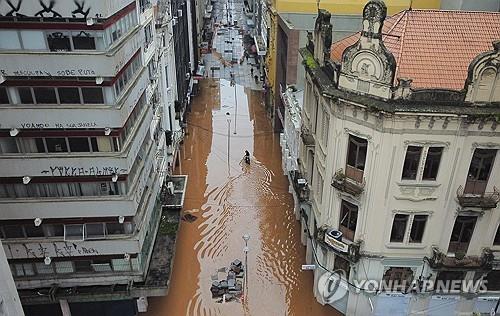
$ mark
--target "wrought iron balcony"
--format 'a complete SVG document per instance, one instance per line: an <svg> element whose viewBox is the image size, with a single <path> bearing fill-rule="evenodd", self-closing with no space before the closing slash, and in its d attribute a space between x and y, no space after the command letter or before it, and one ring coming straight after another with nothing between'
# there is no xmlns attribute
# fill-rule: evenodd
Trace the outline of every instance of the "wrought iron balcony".
<svg viewBox="0 0 500 316"><path fill-rule="evenodd" d="M482 269L486 270L491 269L494 257L492 251L488 248L484 248L482 255L478 256L468 256L462 253L458 254L458 253L453 256L448 256L437 247L432 247L432 252L433 252L431 257L425 257L429 264L432 269L442 270L451 269L471 270L476 269Z"/></svg>
<svg viewBox="0 0 500 316"><path fill-rule="evenodd" d="M343 169L339 169L335 174L332 180L331 185L337 189L352 195L357 196L361 194L364 190L365 184L364 178L359 182L349 177L344 173Z"/></svg>
<svg viewBox="0 0 500 316"><path fill-rule="evenodd" d="M473 194L464 192L464 187L460 185L457 190L457 197L459 204L463 207L478 207L484 209L489 209L496 208L500 199L500 191L495 187L493 187L493 192L483 192L479 194Z"/></svg>
<svg viewBox="0 0 500 316"><path fill-rule="evenodd" d="M315 145L315 141L314 137L311 132L307 127L303 126L302 127L301 132L301 136L303 143L307 146L313 146Z"/></svg>

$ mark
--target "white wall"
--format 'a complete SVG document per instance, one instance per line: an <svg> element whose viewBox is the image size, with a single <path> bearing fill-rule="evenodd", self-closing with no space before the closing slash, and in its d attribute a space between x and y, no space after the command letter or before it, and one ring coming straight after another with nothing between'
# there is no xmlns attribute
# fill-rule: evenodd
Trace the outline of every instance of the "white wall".
<svg viewBox="0 0 500 316"><path fill-rule="evenodd" d="M0 280L2 280L2 286L0 286L0 315L5 316L24 316L24 312L21 305L17 290L12 277L11 271L9 266L3 249L1 239L0 241Z"/></svg>

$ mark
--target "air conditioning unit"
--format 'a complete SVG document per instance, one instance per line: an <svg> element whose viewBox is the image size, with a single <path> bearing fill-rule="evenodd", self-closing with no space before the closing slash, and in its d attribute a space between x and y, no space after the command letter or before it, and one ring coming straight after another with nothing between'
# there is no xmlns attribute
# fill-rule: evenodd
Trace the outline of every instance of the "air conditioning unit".
<svg viewBox="0 0 500 316"><path fill-rule="evenodd" d="M178 12L178 17L182 17L183 12L181 12L183 11L179 9Z"/></svg>
<svg viewBox="0 0 500 316"><path fill-rule="evenodd" d="M177 23L177 17L174 17L172 20L172 24L174 27Z"/></svg>

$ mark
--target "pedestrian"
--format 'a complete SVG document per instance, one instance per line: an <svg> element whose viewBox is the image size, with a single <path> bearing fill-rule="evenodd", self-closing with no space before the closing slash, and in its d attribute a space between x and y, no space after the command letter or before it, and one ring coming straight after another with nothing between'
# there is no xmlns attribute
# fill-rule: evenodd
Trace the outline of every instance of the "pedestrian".
<svg viewBox="0 0 500 316"><path fill-rule="evenodd" d="M255 75L254 76L255 83L258 83L258 77L259 76Z"/></svg>
<svg viewBox="0 0 500 316"><path fill-rule="evenodd" d="M251 72L250 70L251 73L252 78L253 77L254 71L253 67L251 67Z"/></svg>

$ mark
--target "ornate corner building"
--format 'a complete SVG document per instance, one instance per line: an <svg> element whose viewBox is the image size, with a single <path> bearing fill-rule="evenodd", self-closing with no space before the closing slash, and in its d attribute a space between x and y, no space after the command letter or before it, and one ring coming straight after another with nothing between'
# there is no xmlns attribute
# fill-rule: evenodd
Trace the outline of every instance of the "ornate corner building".
<svg viewBox="0 0 500 316"><path fill-rule="evenodd" d="M306 262L318 264L315 273L315 294L320 302L331 305L347 315L404 315L416 313L423 315L455 315L461 313L489 313L498 301L500 286L500 191L500 93L499 64L500 14L496 12L419 10L405 10L388 18L384 1L372 0L363 9L362 31L332 44L330 13L319 9L313 39L300 52L306 73L297 176L293 179L299 202L297 210L304 231L302 241L307 247ZM368 292L352 286L364 280L392 281L398 284L484 280L488 291L467 290L452 294L401 287L391 291ZM348 289L346 297L330 302L322 290L321 277L326 269L347 272L339 286Z"/></svg>

